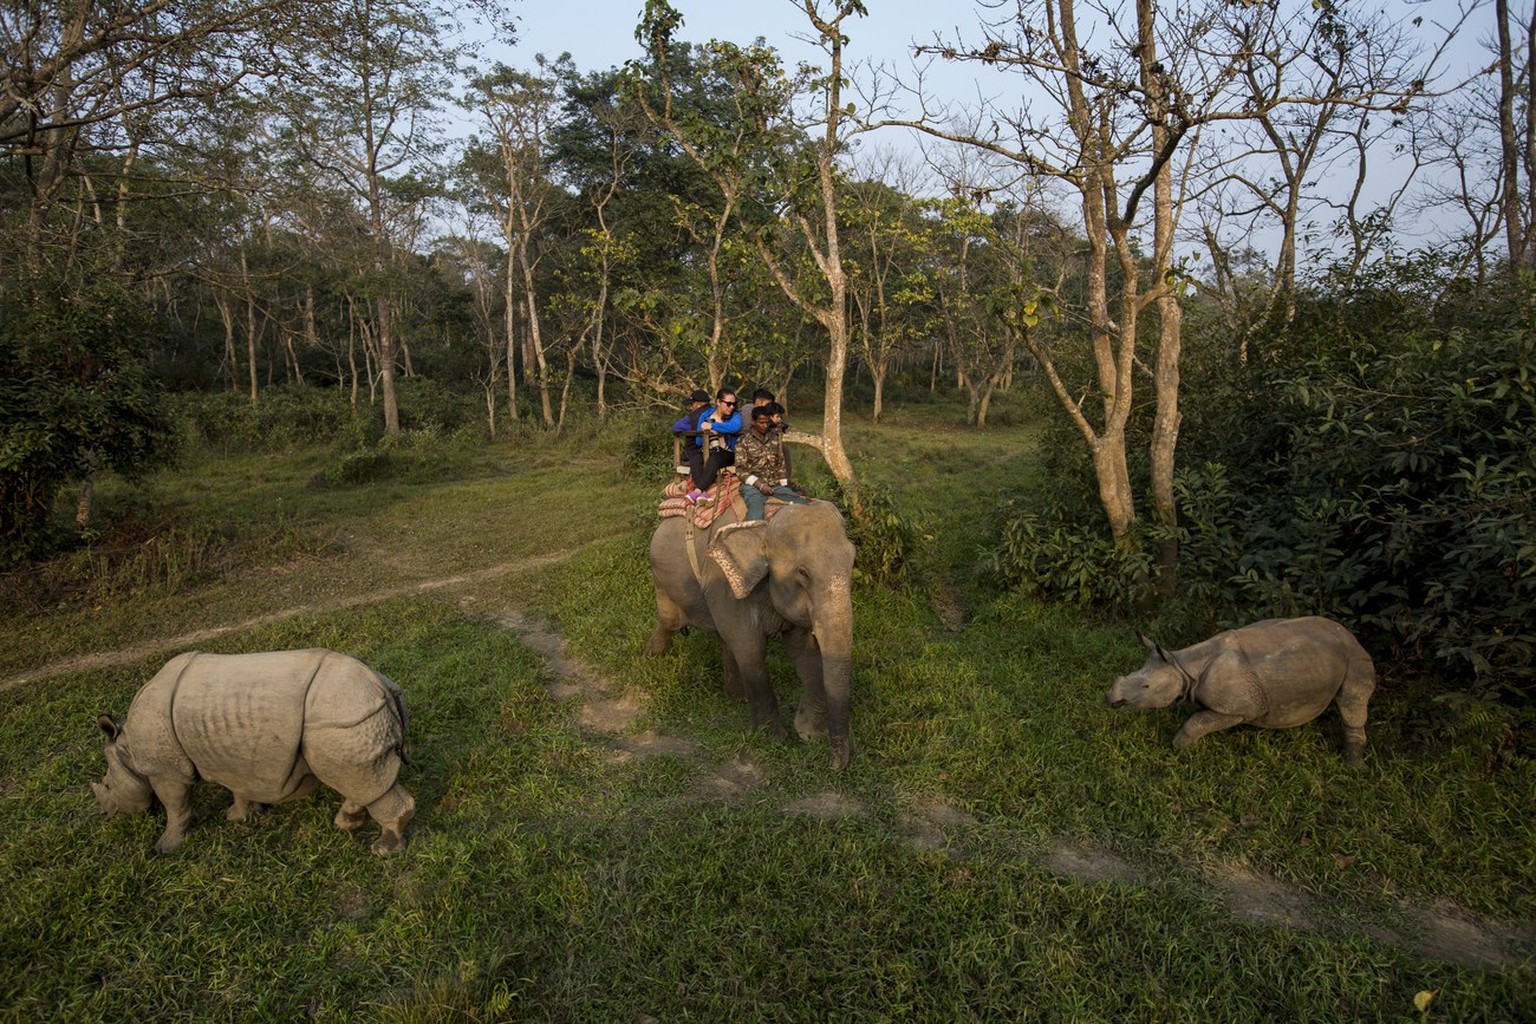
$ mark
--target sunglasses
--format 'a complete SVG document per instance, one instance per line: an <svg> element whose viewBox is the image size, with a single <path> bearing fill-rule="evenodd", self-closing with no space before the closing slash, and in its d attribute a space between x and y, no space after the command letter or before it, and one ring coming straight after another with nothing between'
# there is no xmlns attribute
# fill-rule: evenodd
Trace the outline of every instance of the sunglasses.
<svg viewBox="0 0 1536 1024"><path fill-rule="evenodd" d="M736 407L739 403L736 401L729 401L721 403L729 407Z"/></svg>

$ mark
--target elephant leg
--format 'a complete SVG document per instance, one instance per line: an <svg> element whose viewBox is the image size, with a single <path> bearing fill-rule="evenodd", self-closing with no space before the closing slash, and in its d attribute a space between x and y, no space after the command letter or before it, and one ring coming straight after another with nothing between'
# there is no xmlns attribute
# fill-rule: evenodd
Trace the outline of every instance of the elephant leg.
<svg viewBox="0 0 1536 1024"><path fill-rule="evenodd" d="M742 692L748 702L752 727L760 729L780 739L786 739L788 735L780 717L775 694L769 680L765 663L766 637L752 632L729 641L722 631L721 642L727 663L733 662L738 675Z"/></svg>
<svg viewBox="0 0 1536 1024"><path fill-rule="evenodd" d="M1189 746L1208 734L1226 729L1242 723L1246 719L1241 715L1227 715L1208 710L1203 710L1189 717L1172 741L1175 748L1182 749Z"/></svg>
<svg viewBox="0 0 1536 1024"><path fill-rule="evenodd" d="M749 696L736 658L728 644L722 638L720 643L721 649L722 686L725 695L735 700L746 701Z"/></svg>
<svg viewBox="0 0 1536 1024"><path fill-rule="evenodd" d="M809 630L794 627L785 633L786 648L802 685L802 691L794 719L795 731L803 741L828 735L827 702L823 679L822 658L814 637Z"/></svg>
<svg viewBox="0 0 1536 1024"><path fill-rule="evenodd" d="M1348 763L1355 765L1361 764L1367 743L1365 727L1367 718L1368 701L1374 688L1372 680L1363 682L1351 680L1341 690L1336 701L1343 723L1345 754Z"/></svg>
<svg viewBox="0 0 1536 1024"><path fill-rule="evenodd" d="M174 851L182 844L191 818L191 783L176 780L156 779L151 784L156 796L165 808L166 816L166 827L154 846L155 852L165 855Z"/></svg>
<svg viewBox="0 0 1536 1024"><path fill-rule="evenodd" d="M367 806L367 811L381 827L381 835L370 848L375 855L384 855L404 849L406 842L406 830L414 816L415 807L414 800L410 793L397 783L382 796Z"/></svg>
<svg viewBox="0 0 1536 1024"><path fill-rule="evenodd" d="M656 592L657 618L656 626L644 646L643 653L648 656L663 656L669 650L672 639L686 624L686 619L682 611L670 597L658 589Z"/></svg>

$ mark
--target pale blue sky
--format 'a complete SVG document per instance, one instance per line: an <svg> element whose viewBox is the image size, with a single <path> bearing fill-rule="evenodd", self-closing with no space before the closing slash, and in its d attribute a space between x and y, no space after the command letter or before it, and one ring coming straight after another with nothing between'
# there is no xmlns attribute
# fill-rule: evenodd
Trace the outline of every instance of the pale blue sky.
<svg viewBox="0 0 1536 1024"><path fill-rule="evenodd" d="M552 58L568 51L581 71L606 69L641 55L633 34L645 0L521 0L512 6L521 23L516 47L491 49L484 57L519 66L529 66L537 52ZM845 27L850 41L844 54L859 81L868 79L856 66L865 62L879 62L908 81L912 79L911 43L934 41L936 32L947 40L976 38L981 11L973 0L866 0L869 16L851 18ZM760 35L789 60L817 60L820 52L794 36L806 36L809 27L797 0L671 0L685 18L678 37L693 43L718 38L746 44ZM1019 75L989 73L970 64L948 65L938 62L928 65L927 91L975 109L979 90L1009 109L1018 104ZM1459 55L1441 85L1489 59L1478 43L1492 35L1491 3L1465 27L1453 50ZM1432 24L1454 18L1455 6L1448 0L1379 0L1404 21L1423 15L1426 37ZM865 140L879 150L913 151L918 144L908 132L891 128ZM1378 153L1371 190L1398 188L1390 158ZM1428 223L1398 224L1407 234L1434 235L1433 218Z"/></svg>
<svg viewBox="0 0 1536 1024"><path fill-rule="evenodd" d="M552 58L568 50L580 69L594 70L620 64L640 55L633 35L644 0L522 0L512 7L520 21L521 37L516 48L526 60L539 51ZM672 5L683 14L684 23L678 35L689 42L718 38L745 44L760 35L786 55L799 57L808 51L789 34L807 27L805 15L789 0L675 0ZM951 34L955 24L974 24L970 3L939 0L868 0L869 16L847 22L850 55L854 60L874 57L905 62L904 52L914 36L931 41L935 28Z"/></svg>

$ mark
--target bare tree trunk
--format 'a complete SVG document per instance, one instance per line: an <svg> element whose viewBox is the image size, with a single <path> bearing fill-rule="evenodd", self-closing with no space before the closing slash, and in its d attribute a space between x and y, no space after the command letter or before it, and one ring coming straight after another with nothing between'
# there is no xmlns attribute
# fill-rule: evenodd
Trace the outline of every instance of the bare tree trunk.
<svg viewBox="0 0 1536 1024"><path fill-rule="evenodd" d="M219 312L224 329L224 364L228 367L231 391L239 391L238 355L235 346L235 319L229 294L221 288L215 286L212 290L214 302Z"/></svg>
<svg viewBox="0 0 1536 1024"><path fill-rule="evenodd" d="M286 357L291 366L294 383L301 384L305 381L300 360L294 341L294 332L285 328L283 334Z"/></svg>
<svg viewBox="0 0 1536 1024"><path fill-rule="evenodd" d="M380 296L375 305L377 313L376 338L378 349L378 375L383 404L385 430L388 435L396 435L400 432L399 412L395 389L395 359L393 327L388 300Z"/></svg>
<svg viewBox="0 0 1536 1024"><path fill-rule="evenodd" d="M242 247L240 259L243 283L245 288L249 400L250 407L257 408L259 401L257 359L258 327L255 298L250 280L246 253Z"/></svg>
<svg viewBox="0 0 1536 1024"><path fill-rule="evenodd" d="M1154 241L1152 267L1159 332L1154 379L1156 406L1150 446L1150 490L1153 512L1164 533L1157 555L1157 587L1164 598L1173 596L1177 583L1178 543L1176 532L1178 517L1173 482L1181 416L1179 404L1182 309L1170 285L1176 214L1170 163L1165 161L1154 177ZM1142 81L1147 95L1153 153L1164 153L1170 145L1169 104L1164 76L1156 51L1154 0L1137 0Z"/></svg>
<svg viewBox="0 0 1536 1024"><path fill-rule="evenodd" d="M504 320L506 355L509 419L515 423L519 416L518 403L516 365L517 335L516 314L515 265L512 253L508 251L504 278Z"/></svg>
<svg viewBox="0 0 1536 1024"><path fill-rule="evenodd" d="M1498 119L1501 155L1501 208L1511 273L1517 273L1523 259L1524 233L1522 225L1519 178L1521 148L1516 130L1514 116L1517 94L1514 77L1512 35L1510 30L1508 0L1494 0L1498 52L1499 94ZM1525 102L1531 102L1528 90Z"/></svg>
<svg viewBox="0 0 1536 1024"><path fill-rule="evenodd" d="M555 433L558 435L562 433L568 406L569 395L579 351L574 344L566 352L566 372L565 379L562 385L558 416L555 426Z"/></svg>
<svg viewBox="0 0 1536 1024"><path fill-rule="evenodd" d="M527 338L537 370L537 381L545 426L555 426L555 421L550 391L549 369L543 344L535 290L535 284L532 267L522 259L525 291L525 308L528 327Z"/></svg>

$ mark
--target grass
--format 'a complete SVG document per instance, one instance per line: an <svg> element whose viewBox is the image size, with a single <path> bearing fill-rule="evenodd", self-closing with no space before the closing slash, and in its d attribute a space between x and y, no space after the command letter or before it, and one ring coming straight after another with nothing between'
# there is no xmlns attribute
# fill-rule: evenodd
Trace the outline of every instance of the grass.
<svg viewBox="0 0 1536 1024"><path fill-rule="evenodd" d="M841 777L827 773L824 746L783 745L747 732L745 708L721 696L712 638L691 634L660 660L638 657L653 616L645 554L656 481L618 471L619 428L595 443L487 447L446 479L313 488L316 452L196 462L135 492L105 488L102 502L163 511L154 532L217 525L216 572L82 602L77 589L0 627L0 664L8 676L60 658L310 605L310 611L221 634L200 649L237 652L320 645L353 652L403 684L412 716L410 787L420 808L412 847L393 859L368 856L373 825L349 836L330 827L338 798L327 792L237 825L223 820L224 792L199 786L192 832L177 856L152 856L160 815L101 821L85 783L103 772L96 713L122 710L170 649L115 668L62 672L0 693L0 1019L711 1021L1226 1021L1415 1019L1414 995L1434 990L1429 1020L1536 1020L1536 975L1527 931L1523 961L1479 967L1428 954L1414 942L1415 909L1437 906L1516 925L1536 920L1536 775L1528 764L1491 762L1474 746L1417 743L1410 693L1379 692L1365 767L1351 771L1340 757L1335 719L1284 732L1235 729L1178 754L1168 744L1183 714L1111 712L1099 699L1112 677L1141 661L1131 629L985 589L969 572L992 496L1031 473L1029 425L974 432L949 427L942 408L846 425L859 469L926 524L929 540L908 590L865 585L856 591L854 762ZM553 667L493 620L498 609L515 609L558 630L569 651L646 707L637 725L691 741L694 752L637 758L575 726L578 699L552 698ZM1242 872L1277 879L1312 907L1313 921L1276 926L1230 912L1219 880ZM1065 847L1132 868L1104 879L1053 869L1052 851ZM729 795L710 787L719 771L747 764L758 780ZM416 594L411 585L492 565L508 570ZM935 587L966 606L963 629L935 612ZM777 653L772 667L787 709L798 689Z"/></svg>

